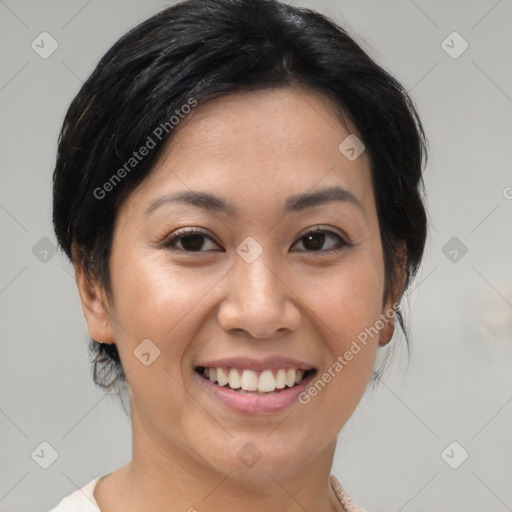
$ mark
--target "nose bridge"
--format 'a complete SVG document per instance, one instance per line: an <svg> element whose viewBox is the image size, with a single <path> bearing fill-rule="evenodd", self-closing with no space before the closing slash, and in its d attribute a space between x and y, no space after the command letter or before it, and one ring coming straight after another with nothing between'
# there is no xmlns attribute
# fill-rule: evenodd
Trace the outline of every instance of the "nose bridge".
<svg viewBox="0 0 512 512"><path fill-rule="evenodd" d="M282 328L295 329L300 319L300 314L290 299L292 294L284 283L285 281L279 274L279 268L276 264L276 259L269 251L262 251L254 260L244 259L243 254L236 260L228 282L225 304L219 310L219 320L224 330L241 329L256 337L268 337L274 332Z"/></svg>
<svg viewBox="0 0 512 512"><path fill-rule="evenodd" d="M283 291L281 288L282 284L278 277L278 271L274 270L276 266L276 260L262 254L252 262L240 261L237 266L237 276L241 280L239 284L241 288L237 290L238 294L242 293L248 296L254 304L262 303L263 306L269 304L269 302L281 302Z"/></svg>

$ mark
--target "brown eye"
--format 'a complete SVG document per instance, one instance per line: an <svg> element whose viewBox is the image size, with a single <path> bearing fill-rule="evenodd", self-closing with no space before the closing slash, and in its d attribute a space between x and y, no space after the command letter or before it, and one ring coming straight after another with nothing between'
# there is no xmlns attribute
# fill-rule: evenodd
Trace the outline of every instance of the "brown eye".
<svg viewBox="0 0 512 512"><path fill-rule="evenodd" d="M334 232L329 230L320 230L312 230L303 235L296 243L301 242L306 252L327 252L340 250L346 246L349 245L341 236ZM324 248L327 243L328 247Z"/></svg>
<svg viewBox="0 0 512 512"><path fill-rule="evenodd" d="M207 252L202 250L205 245L205 241L209 241L218 246L214 240L204 232L194 229L184 229L174 233L163 242L163 246L168 249L189 252ZM177 246L181 243L181 247Z"/></svg>

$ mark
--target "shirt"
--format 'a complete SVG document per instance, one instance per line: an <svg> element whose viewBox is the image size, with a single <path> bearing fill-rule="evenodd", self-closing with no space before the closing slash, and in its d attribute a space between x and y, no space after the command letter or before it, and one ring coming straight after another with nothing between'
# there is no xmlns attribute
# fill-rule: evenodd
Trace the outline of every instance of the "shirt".
<svg viewBox="0 0 512 512"><path fill-rule="evenodd" d="M49 512L101 512L93 495L96 484L103 477L97 477L78 490L61 500L57 506ZM349 496L335 477L331 474L330 479L331 485L342 507L345 512L365 512Z"/></svg>

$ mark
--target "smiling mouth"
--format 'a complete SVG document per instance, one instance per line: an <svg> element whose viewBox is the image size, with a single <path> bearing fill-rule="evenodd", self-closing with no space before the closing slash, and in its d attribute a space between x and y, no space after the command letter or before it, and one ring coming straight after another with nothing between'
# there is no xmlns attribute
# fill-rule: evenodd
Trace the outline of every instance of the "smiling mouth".
<svg viewBox="0 0 512 512"><path fill-rule="evenodd" d="M218 367L214 368L199 366L194 369L200 376L210 381L217 386L232 390L241 394L256 395L264 395L276 393L299 385L305 378L316 372L315 368L306 370L289 368L273 369L268 369L261 371L255 371L247 369L227 368Z"/></svg>

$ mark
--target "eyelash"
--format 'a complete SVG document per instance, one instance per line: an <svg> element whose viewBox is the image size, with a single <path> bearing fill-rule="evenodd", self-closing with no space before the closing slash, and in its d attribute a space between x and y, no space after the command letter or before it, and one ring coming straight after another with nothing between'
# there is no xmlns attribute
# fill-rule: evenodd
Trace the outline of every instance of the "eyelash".
<svg viewBox="0 0 512 512"><path fill-rule="evenodd" d="M210 236L204 232L195 228L185 228L174 233L163 241L161 245L165 248L170 250L191 253L195 253L210 252L208 251L190 251L183 249L176 248L175 244L188 236L198 234L196 235L201 235L213 242L217 244L217 242ZM313 254L330 253L335 253L340 251L347 247L352 245L341 236L335 232L327 229L319 229L315 228L304 233L293 245L294 245L307 236L317 234L324 234L338 239L338 247L326 250L310 251L305 250L304 252Z"/></svg>

